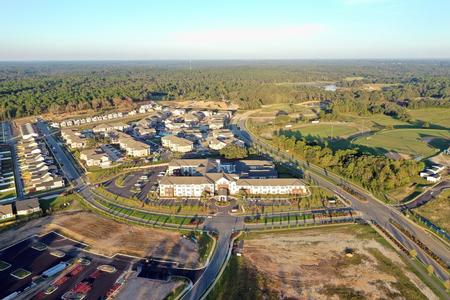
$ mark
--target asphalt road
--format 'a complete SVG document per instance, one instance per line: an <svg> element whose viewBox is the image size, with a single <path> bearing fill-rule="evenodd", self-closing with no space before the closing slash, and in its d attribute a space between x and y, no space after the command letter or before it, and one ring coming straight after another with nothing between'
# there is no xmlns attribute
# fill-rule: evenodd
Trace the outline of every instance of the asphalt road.
<svg viewBox="0 0 450 300"><path fill-rule="evenodd" d="M44 138L46 142L50 147L50 151L52 151L64 174L69 182L72 182L80 178L81 175L77 169L72 161L72 158L67 156L63 149L55 138L51 133L46 123L39 120L36 124L41 134Z"/></svg>
<svg viewBox="0 0 450 300"><path fill-rule="evenodd" d="M437 276L444 280L450 279L449 273L412 241L404 236L400 231L389 223L389 219L394 219L403 227L410 232L444 261L450 264L450 250L444 243L408 219L396 209L383 203L376 199L369 193L337 176L318 167L310 165L307 162L296 159L297 163L305 166L305 175L309 176L320 185L328 189L350 202L352 207L362 213L362 217L367 220L374 220L383 227L409 249L415 249L418 253L417 257L423 262L433 266ZM256 137L250 135L246 127L245 121L252 112L248 112L243 115L234 119L235 123L240 127L233 126L234 133L249 144L256 143L265 148L272 150L272 154L281 152L270 145L260 142ZM334 183L337 182L345 182L365 197L366 201L363 201L350 194ZM277 154L274 158L281 161L287 160Z"/></svg>
<svg viewBox="0 0 450 300"><path fill-rule="evenodd" d="M185 300L195 300L200 299L206 293L208 289L213 283L227 259L228 252L231 250L231 236L234 232L242 230L244 228L243 219L238 217L231 216L224 212L217 215L211 219L207 219L204 225L204 229L213 231L218 233L218 238L215 250L204 272L197 282L193 285L192 289L187 292L182 299Z"/></svg>
<svg viewBox="0 0 450 300"><path fill-rule="evenodd" d="M402 210L409 209L413 209L417 207L421 206L425 204L429 201L436 197L445 189L450 188L450 180L446 180L441 182L429 189L424 193L420 195L416 198L409 202L404 204L399 207Z"/></svg>

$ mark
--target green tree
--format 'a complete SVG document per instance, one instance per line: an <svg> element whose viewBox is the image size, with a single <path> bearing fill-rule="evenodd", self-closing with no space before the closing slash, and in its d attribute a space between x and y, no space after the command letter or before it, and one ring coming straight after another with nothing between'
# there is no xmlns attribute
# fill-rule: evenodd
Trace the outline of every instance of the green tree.
<svg viewBox="0 0 450 300"><path fill-rule="evenodd" d="M220 150L220 155L228 159L242 159L247 157L248 156L248 152L246 148L245 147L241 147L233 144L229 144Z"/></svg>

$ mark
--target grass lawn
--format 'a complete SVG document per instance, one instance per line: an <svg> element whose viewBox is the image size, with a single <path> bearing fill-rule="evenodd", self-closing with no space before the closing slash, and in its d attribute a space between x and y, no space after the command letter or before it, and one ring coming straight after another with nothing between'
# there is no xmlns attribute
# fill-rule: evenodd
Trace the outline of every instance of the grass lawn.
<svg viewBox="0 0 450 300"><path fill-rule="evenodd" d="M437 198L430 201L426 204L414 210L418 213L446 231L446 232L450 232L450 189L445 189Z"/></svg>
<svg viewBox="0 0 450 300"><path fill-rule="evenodd" d="M80 196L77 194L71 194L67 195L60 195L54 198L46 199L41 199L39 200L40 206L42 210L48 212L49 210L53 211L68 210L73 210L82 208L82 206L80 202Z"/></svg>
<svg viewBox="0 0 450 300"><path fill-rule="evenodd" d="M3 271L7 269L12 265L2 260L0 260L0 271Z"/></svg>
<svg viewBox="0 0 450 300"><path fill-rule="evenodd" d="M434 185L424 179L417 176L417 179L411 184L400 187L389 191L387 195L391 201L398 203L399 202L405 202L411 200L419 195L424 192L424 189L428 186Z"/></svg>
<svg viewBox="0 0 450 300"><path fill-rule="evenodd" d="M378 148L380 152L387 151L395 151L401 153L425 157L431 156L438 152L438 149L448 148L450 136L450 132L446 130L424 129L394 129L392 130L384 130L367 137L361 137L355 140L354 143L369 147Z"/></svg>
<svg viewBox="0 0 450 300"><path fill-rule="evenodd" d="M380 127L380 126L384 127L391 126L395 127L396 126L404 126L409 125L409 123L399 120L390 116L387 116L383 114L377 114L365 116L360 116L356 114L352 113L345 113L340 117L340 121L352 122L359 130L363 129L365 131L372 130Z"/></svg>
<svg viewBox="0 0 450 300"><path fill-rule="evenodd" d="M230 259L220 279L206 298L208 300L243 299L264 299L267 292L262 290L262 287L267 286L267 280L263 275L258 272L256 268L249 263L242 257L238 257L233 255ZM275 299L276 294L274 294L270 299Z"/></svg>
<svg viewBox="0 0 450 300"><path fill-rule="evenodd" d="M309 136L307 135L322 137L320 138L333 137L339 137L348 136L357 132L359 130L355 127L350 125L346 125L342 124L336 125L322 124L312 124L294 129L299 132L304 136Z"/></svg>
<svg viewBox="0 0 450 300"><path fill-rule="evenodd" d="M6 192L1 192L0 195L0 200L4 199L13 198L11 197L16 197L16 191L14 190Z"/></svg>
<svg viewBox="0 0 450 300"><path fill-rule="evenodd" d="M31 272L21 268L18 269L11 273L12 276L18 279L23 279L32 274L31 273Z"/></svg>
<svg viewBox="0 0 450 300"><path fill-rule="evenodd" d="M413 119L424 122L428 122L431 125L436 125L445 127L450 129L450 108L422 108L424 109L412 110L408 111Z"/></svg>

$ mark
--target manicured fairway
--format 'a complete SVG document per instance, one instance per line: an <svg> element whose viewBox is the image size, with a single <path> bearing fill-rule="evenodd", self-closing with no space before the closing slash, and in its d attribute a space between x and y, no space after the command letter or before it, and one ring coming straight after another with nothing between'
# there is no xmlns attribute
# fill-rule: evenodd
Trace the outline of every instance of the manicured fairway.
<svg viewBox="0 0 450 300"><path fill-rule="evenodd" d="M320 124L313 124L302 127L294 129L300 132L304 136L309 136L307 135L322 137L322 138L329 137L338 137L347 136L357 132L356 128L348 125L344 125L338 124L340 125Z"/></svg>
<svg viewBox="0 0 450 300"><path fill-rule="evenodd" d="M439 148L443 149L449 146L450 142L450 130L418 129L394 129L379 132L367 137L361 137L355 140L354 143L370 147L381 148L387 151L395 151L401 153L426 157L435 154Z"/></svg>
<svg viewBox="0 0 450 300"><path fill-rule="evenodd" d="M409 110L410 115L413 119L425 122L428 122L433 125L444 126L442 127L450 128L450 108L423 108L425 109L413 110Z"/></svg>

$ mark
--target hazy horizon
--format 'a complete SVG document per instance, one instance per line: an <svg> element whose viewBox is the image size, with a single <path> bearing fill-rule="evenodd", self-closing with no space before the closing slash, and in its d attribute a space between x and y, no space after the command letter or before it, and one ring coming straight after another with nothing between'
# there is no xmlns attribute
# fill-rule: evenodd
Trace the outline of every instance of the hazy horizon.
<svg viewBox="0 0 450 300"><path fill-rule="evenodd" d="M398 0L328 0L313 2L284 0L276 1L188 1L175 0L162 2L132 1L86 1L68 2L55 0L31 1L18 0L2 3L0 14L0 30L2 45L0 49L0 61L93 61L190 60L327 60L350 59L450 59L450 21L446 14L450 9L450 2L442 0L425 1L421 0L402 1Z"/></svg>

